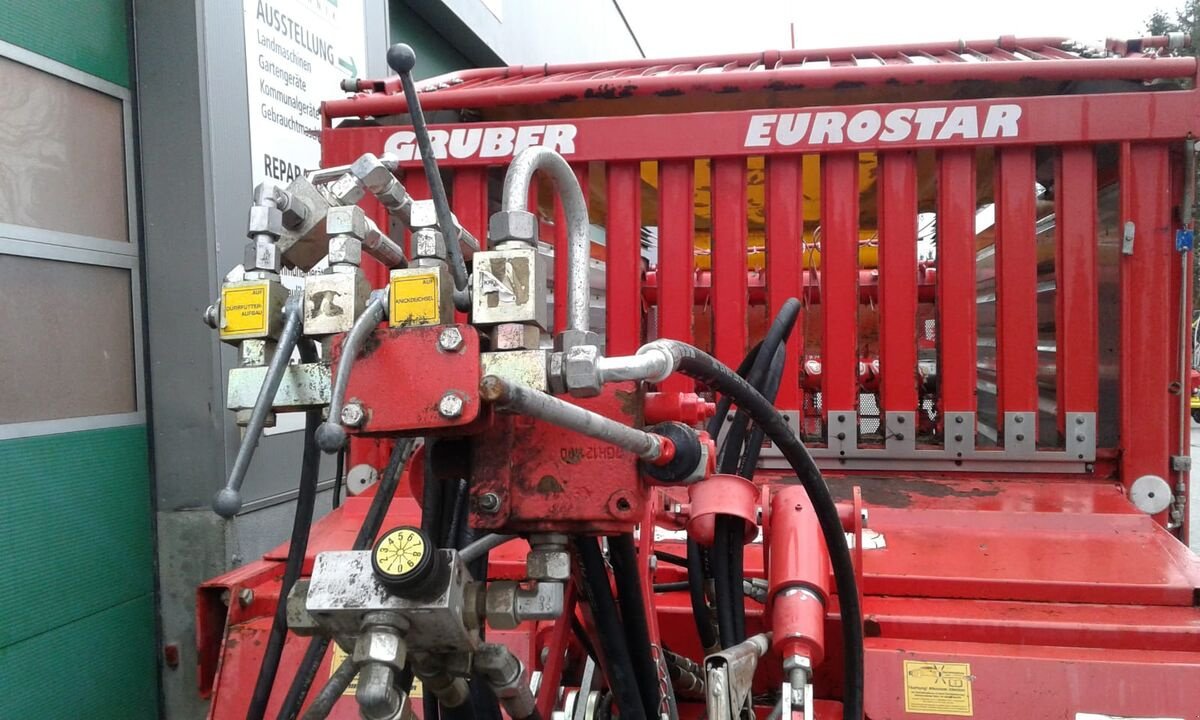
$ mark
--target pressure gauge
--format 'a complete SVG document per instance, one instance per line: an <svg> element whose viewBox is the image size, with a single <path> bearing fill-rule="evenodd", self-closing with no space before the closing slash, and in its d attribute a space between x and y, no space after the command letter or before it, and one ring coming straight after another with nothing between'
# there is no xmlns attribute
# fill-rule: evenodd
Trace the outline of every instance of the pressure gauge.
<svg viewBox="0 0 1200 720"><path fill-rule="evenodd" d="M419 595L425 583L433 573L435 562L435 549L427 537L420 529L408 526L400 526L385 533L374 546L371 558L374 572L384 586L401 597Z"/></svg>

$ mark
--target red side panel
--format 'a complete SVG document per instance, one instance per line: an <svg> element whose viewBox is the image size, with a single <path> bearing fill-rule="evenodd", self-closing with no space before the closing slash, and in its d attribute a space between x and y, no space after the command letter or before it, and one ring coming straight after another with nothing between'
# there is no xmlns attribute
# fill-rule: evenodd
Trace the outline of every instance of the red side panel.
<svg viewBox="0 0 1200 720"><path fill-rule="evenodd" d="M610 163L607 168L607 206L608 210L606 279L607 287L607 338L606 355L613 356L632 354L639 347L641 340L641 313L640 200L639 163Z"/></svg>
<svg viewBox="0 0 1200 720"><path fill-rule="evenodd" d="M691 343L693 338L694 250L694 216L693 203L694 163L689 160L661 161L659 168L658 280L661 290L658 296L658 337L675 339ZM663 384L663 391L691 392L694 388L694 381L676 373Z"/></svg>
<svg viewBox="0 0 1200 720"><path fill-rule="evenodd" d="M719 158L712 161L712 234L713 286L713 321L714 353L717 359L732 367L737 367L746 352L747 338L747 243L746 166L743 158Z"/></svg>
<svg viewBox="0 0 1200 720"><path fill-rule="evenodd" d="M942 414L953 412L976 412L976 392L975 158L973 150L954 150L942 153L938 162L938 230L937 323L939 384Z"/></svg>
<svg viewBox="0 0 1200 720"><path fill-rule="evenodd" d="M917 361L915 336L917 305L917 181L915 153L907 151L900 151L879 156L879 190L880 314L880 378L881 411L886 412L914 412L917 407Z"/></svg>
<svg viewBox="0 0 1200 720"><path fill-rule="evenodd" d="M1056 169L1055 191L1056 209L1056 266L1057 398L1059 431L1064 431L1065 412L1096 412L1098 404L1098 319L1096 198L1097 192L1095 154L1090 146L1063 147Z"/></svg>
<svg viewBox="0 0 1200 720"><path fill-rule="evenodd" d="M859 187L857 154L838 153L823 156L821 167L821 307L823 322L822 357L822 414L827 415L829 411L857 411L857 328L858 292L857 287Z"/></svg>
<svg viewBox="0 0 1200 720"><path fill-rule="evenodd" d="M767 159L766 179L767 291L770 315L773 319L788 298L802 298L801 256L803 237L802 155L777 155ZM788 339L784 372L775 405L784 410L799 410L801 406L799 387L799 370L804 348L804 327L802 313Z"/></svg>
<svg viewBox="0 0 1200 720"><path fill-rule="evenodd" d="M996 252L997 320L996 324L997 400L997 422L1003 422L1005 412L1034 412L1036 417L1038 395L1037 382L1037 264L1035 226L1035 166L1033 148L1008 148L997 151L996 190Z"/></svg>

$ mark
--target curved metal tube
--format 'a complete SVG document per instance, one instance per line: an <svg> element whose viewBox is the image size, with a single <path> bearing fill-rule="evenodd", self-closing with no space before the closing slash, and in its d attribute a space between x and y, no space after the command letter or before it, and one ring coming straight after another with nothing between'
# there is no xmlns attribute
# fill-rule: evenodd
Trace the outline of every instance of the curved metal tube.
<svg viewBox="0 0 1200 720"><path fill-rule="evenodd" d="M341 425L341 414L344 407L348 382L353 366L367 339L381 321L387 317L388 291L380 289L372 292L368 303L348 334L342 346L340 359L334 376L331 391L328 419L319 426L316 436L318 444L324 452L331 454L344 447L346 438L345 430Z"/></svg>
<svg viewBox="0 0 1200 720"><path fill-rule="evenodd" d="M213 509L219 515L227 519L233 517L242 507L240 491L269 413L294 349L300 337L302 325L302 294L292 293L286 302L283 310L285 322L276 346L275 353L269 364L242 441L225 487L218 492L213 501Z"/></svg>
<svg viewBox="0 0 1200 720"><path fill-rule="evenodd" d="M511 534L490 533L475 540L464 547L459 552L459 557L466 565L482 557L491 550L517 537Z"/></svg>
<svg viewBox="0 0 1200 720"><path fill-rule="evenodd" d="M549 176L562 205L567 226L568 256L567 300L568 304L566 329L585 332L589 331L589 296L588 267L590 238L588 213L584 197L577 178L567 162L560 154L543 147L528 147L516 155L507 171L503 188L502 211L527 211L529 191L534 173L539 171Z"/></svg>

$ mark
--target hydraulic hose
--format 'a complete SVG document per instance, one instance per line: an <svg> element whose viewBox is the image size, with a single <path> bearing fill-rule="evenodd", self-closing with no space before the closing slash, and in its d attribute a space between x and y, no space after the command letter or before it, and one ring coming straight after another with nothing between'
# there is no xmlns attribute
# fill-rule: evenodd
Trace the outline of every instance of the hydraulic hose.
<svg viewBox="0 0 1200 720"><path fill-rule="evenodd" d="M689 538L687 542L687 552L686 563L689 595L701 644L706 654L719 646L719 640L713 629L713 618L705 596L704 578L705 552L698 542Z"/></svg>
<svg viewBox="0 0 1200 720"><path fill-rule="evenodd" d="M761 427L754 425L745 443L740 466L737 474L743 477L751 477L756 468L761 452L764 433ZM786 357L786 349L783 345L776 350L762 393L767 400L774 403L777 396L782 380Z"/></svg>
<svg viewBox="0 0 1200 720"><path fill-rule="evenodd" d="M610 558L617 589L617 600L620 610L622 623L636 676L642 703L648 718L658 717L661 700L659 689L659 673L652 649L648 623L637 566L637 559L632 533L625 533L608 537Z"/></svg>
<svg viewBox="0 0 1200 720"><path fill-rule="evenodd" d="M304 720L322 720L328 716L336 702L341 698L343 693L357 674L359 668L351 659L346 658L322 688L304 714Z"/></svg>
<svg viewBox="0 0 1200 720"><path fill-rule="evenodd" d="M632 660L619 619L617 607L612 594L608 575L597 538L580 536L576 538L575 544L582 569L583 580L605 663L605 670L622 720L647 720L647 715L639 693L639 689ZM648 717L657 718L657 714Z"/></svg>
<svg viewBox="0 0 1200 720"><path fill-rule="evenodd" d="M247 720L262 720L277 673L287 633L287 597L301 573L307 548L315 503L321 455L315 439L316 429L321 421L320 409L311 409L306 412L302 466L288 553L277 603L264 654L247 714ZM317 357L315 348L310 341L300 345L302 361L315 362Z"/></svg>
<svg viewBox="0 0 1200 720"><path fill-rule="evenodd" d="M403 438L396 441L374 496L357 534L352 549L365 550L371 545L381 528L399 483L400 476L415 448L415 439ZM314 637L309 643L277 716L278 720L294 720L298 715L314 680L318 666L324 657L330 641L329 637Z"/></svg>
<svg viewBox="0 0 1200 720"><path fill-rule="evenodd" d="M727 395L762 428L765 434L780 450L808 494L821 527L834 573L842 623L844 660L843 717L849 720L861 720L863 712L864 660L862 614L852 560L835 503L819 470L808 451L778 410L748 383L729 368L702 351L685 343L669 340L657 340L658 349L673 353L677 371L703 383L720 393Z"/></svg>

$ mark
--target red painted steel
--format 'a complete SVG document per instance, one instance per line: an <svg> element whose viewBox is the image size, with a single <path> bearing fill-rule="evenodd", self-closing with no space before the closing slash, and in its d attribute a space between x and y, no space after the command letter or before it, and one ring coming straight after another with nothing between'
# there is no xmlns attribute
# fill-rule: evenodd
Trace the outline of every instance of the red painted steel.
<svg viewBox="0 0 1200 720"><path fill-rule="evenodd" d="M1033 148L1008 148L997 151L995 193L996 333L997 397L996 404L997 422L1002 424L1005 412L1033 412L1035 425L1038 399L1037 376L1038 359L1037 294L1037 252L1035 232L1035 161ZM1036 426L1014 428L1018 435L1029 433L1036 439Z"/></svg>
<svg viewBox="0 0 1200 720"><path fill-rule="evenodd" d="M938 254L937 323L940 408L943 414L953 412L972 413L976 408L976 368L975 193L975 160L973 151L956 150L943 153L938 160Z"/></svg>
<svg viewBox="0 0 1200 720"><path fill-rule="evenodd" d="M747 345L746 311L747 307L746 269L747 265L747 245L746 164L741 158L717 158L712 161L712 244L713 278L712 282L714 357L732 367L737 367L746 351Z"/></svg>
<svg viewBox="0 0 1200 720"><path fill-rule="evenodd" d="M486 250L488 218L488 189L486 168L460 168L455 173L453 181L453 211L462 226L472 234L481 244L480 250ZM455 310L455 321L460 323L469 321L468 314Z"/></svg>
<svg viewBox="0 0 1200 720"><path fill-rule="evenodd" d="M1121 216L1134 224L1133 253L1120 257L1121 311L1121 407L1120 443L1122 448L1121 479L1128 486L1143 475L1152 474L1165 479L1170 477L1168 460L1175 440L1168 430L1170 417L1177 402L1169 389L1175 377L1173 370L1177 363L1170 351L1170 341L1176 322L1170 311L1173 303L1169 278L1178 268L1172 226L1169 166L1169 153L1163 145L1133 144L1121 176L1129 202ZM1162 418L1157 422L1148 422L1147 418Z"/></svg>
<svg viewBox="0 0 1200 720"><path fill-rule="evenodd" d="M607 200L608 216L606 240L606 322L607 328L606 353L613 356L632 354L641 345L642 329L642 310L640 286L641 266L640 242L641 224L640 169L638 163L611 163L607 169Z"/></svg>
<svg viewBox="0 0 1200 720"><path fill-rule="evenodd" d="M822 198L820 231L822 314L823 328L821 352L823 374L821 410L824 417L831 411L857 412L858 308L856 283L858 275L859 188L858 155L840 153L823 156L821 166Z"/></svg>
<svg viewBox="0 0 1200 720"><path fill-rule="evenodd" d="M784 486L775 491L770 498L769 554L768 563L768 606L771 617L773 649L783 657L801 655L810 659L814 668L824 660L825 607L830 591L831 566L829 556L823 545L820 526L806 492L799 486Z"/></svg>
<svg viewBox="0 0 1200 720"><path fill-rule="evenodd" d="M1057 299L1056 308L1057 398L1059 431L1064 432L1065 414L1073 412L1096 412L1098 408L1098 363L1099 353L1096 204L1097 192L1095 154L1090 146L1069 146L1063 148L1056 164L1054 185L1056 236L1055 270Z"/></svg>
<svg viewBox="0 0 1200 720"><path fill-rule="evenodd" d="M662 301L657 303L659 337L675 339L690 343L693 339L693 304L690 300L693 294L695 260L693 195L694 189L694 163L689 160L659 162L658 276L662 286ZM669 391L688 392L694 389L694 382L681 375L674 375L662 384L663 389Z"/></svg>
<svg viewBox="0 0 1200 720"><path fill-rule="evenodd" d="M900 151L881 155L879 173L879 191L880 311L882 315L880 325L880 394L881 410L885 412L914 412L917 407L917 360L915 335L917 319L917 176L915 156L912 152Z"/></svg>
<svg viewBox="0 0 1200 720"><path fill-rule="evenodd" d="M747 274L747 294L749 306L769 305L769 267L767 271L750 270ZM802 289L799 295L790 294L786 297L799 297L807 305L820 305L821 299L819 272L802 269L793 281ZM880 302L879 273L872 269L860 269L858 273L858 286L859 302L863 304L876 304ZM917 298L922 303L934 303L936 295L936 268L923 264L918 270ZM712 273L707 270L696 270L693 279L693 301L695 306L707 307L711 303ZM660 270L651 269L645 275L642 289L644 301L650 304L658 303ZM796 333L804 329L799 319Z"/></svg>
<svg viewBox="0 0 1200 720"><path fill-rule="evenodd" d="M1140 93L866 104L851 106L809 106L787 109L702 112L674 115L667 121L660 115L571 118L551 121L487 122L438 125L433 129L474 139L475 152L443 159L454 165L500 165L509 162L517 144L481 156L479 139L483 132L501 128L542 128L534 144L543 141L547 124L575 129L569 140L549 141L570 162L604 161L608 162L764 155L782 151L830 152L849 146L861 152L923 147L943 148L1093 142L1176 140L1192 130L1190 117L1196 101L1192 93L1183 91ZM352 162L361 152L401 151L401 164L407 168L420 168L420 159L411 156L411 131L393 126L323 129L326 164ZM864 112L877 114L882 121L900 110L906 119L896 120L906 135L881 139L887 123L864 125L879 131L858 143L847 129L854 117ZM1018 113L1014 134L982 134L989 110ZM821 113L842 115L846 126L837 140L820 131L814 141L812 128ZM953 122L944 137L939 137L949 119L974 107L980 128L969 134ZM789 131L805 113L809 116L803 129L796 138ZM928 113L928 135L922 132L917 113Z"/></svg>
<svg viewBox="0 0 1200 720"><path fill-rule="evenodd" d="M770 156L766 164L766 224L768 263L767 268L767 292L770 317L774 317L788 299L802 297L803 194L802 157L798 155ZM800 361L805 351L804 344L805 331L803 314L801 313L787 342L783 379L776 398L776 407L793 411L800 409L799 382Z"/></svg>

